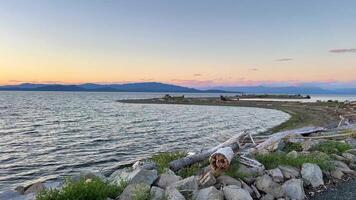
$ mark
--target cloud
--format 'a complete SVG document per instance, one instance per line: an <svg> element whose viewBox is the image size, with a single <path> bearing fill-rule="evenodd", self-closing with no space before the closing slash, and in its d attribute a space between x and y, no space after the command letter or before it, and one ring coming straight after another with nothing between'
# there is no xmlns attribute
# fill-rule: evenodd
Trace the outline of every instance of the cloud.
<svg viewBox="0 0 356 200"><path fill-rule="evenodd" d="M192 75L196 77L202 76L202 74L197 73L195 74Z"/></svg>
<svg viewBox="0 0 356 200"><path fill-rule="evenodd" d="M259 69L257 68L250 68L249 71L259 71Z"/></svg>
<svg viewBox="0 0 356 200"><path fill-rule="evenodd" d="M292 58L279 58L281 59L276 59L276 61L281 62L287 61L291 61L294 59Z"/></svg>
<svg viewBox="0 0 356 200"><path fill-rule="evenodd" d="M346 49L334 49L328 51L331 53L356 53L356 48L350 48Z"/></svg>

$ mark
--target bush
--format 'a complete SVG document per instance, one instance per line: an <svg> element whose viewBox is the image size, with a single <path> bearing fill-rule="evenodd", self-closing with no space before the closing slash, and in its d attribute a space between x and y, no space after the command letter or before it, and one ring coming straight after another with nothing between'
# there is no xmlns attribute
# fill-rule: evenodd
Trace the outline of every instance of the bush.
<svg viewBox="0 0 356 200"><path fill-rule="evenodd" d="M121 194L123 190L127 184L123 182L119 186L110 184L105 182L98 178L86 180L82 178L78 181L75 182L71 180L67 179L64 185L61 190L54 189L46 190L40 193L36 196L36 200L105 200L108 198L114 199Z"/></svg>
<svg viewBox="0 0 356 200"><path fill-rule="evenodd" d="M296 167L300 168L304 163L313 163L318 165L321 169L326 170L330 170L334 168L330 161L331 161L330 157L328 155L321 153L314 152L314 153L307 154L303 155L299 155L295 158L287 156L287 154L283 152L272 152L274 153L266 154L264 155L260 154L256 156L256 159L260 162L268 169L272 169L277 167L280 165L287 165Z"/></svg>
<svg viewBox="0 0 356 200"><path fill-rule="evenodd" d="M303 150L302 145L299 143L289 143L291 142L287 143L283 150L287 152L293 151L294 150L299 152Z"/></svg>
<svg viewBox="0 0 356 200"><path fill-rule="evenodd" d="M342 153L346 151L347 150L351 149L351 146L345 143L340 142L336 141L328 141L321 143L315 146L313 149L314 150L320 151L328 154L337 153Z"/></svg>
<svg viewBox="0 0 356 200"><path fill-rule="evenodd" d="M163 173L165 168L167 168L169 167L169 163L174 160L182 158L188 155L187 154L186 152L182 152L176 151L178 152L162 152L155 155L153 155L151 159L156 163L158 168L157 169L159 174Z"/></svg>

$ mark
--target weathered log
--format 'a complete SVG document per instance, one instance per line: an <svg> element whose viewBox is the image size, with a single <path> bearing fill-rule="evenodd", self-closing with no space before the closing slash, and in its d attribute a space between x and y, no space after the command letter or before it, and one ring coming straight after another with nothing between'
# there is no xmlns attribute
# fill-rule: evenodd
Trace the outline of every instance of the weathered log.
<svg viewBox="0 0 356 200"><path fill-rule="evenodd" d="M334 138L332 139L338 138L351 137L349 136L354 137L356 137L356 132L352 132L348 133L339 134L327 135L318 136L310 137L298 137L295 139L327 139Z"/></svg>
<svg viewBox="0 0 356 200"><path fill-rule="evenodd" d="M209 160L210 164L210 168L211 168L214 175L217 176L221 174L228 169L232 160L234 156L234 154L233 150L229 147L224 147L226 148L221 148L211 155Z"/></svg>
<svg viewBox="0 0 356 200"><path fill-rule="evenodd" d="M219 149L225 147L231 147L234 152L236 152L239 148L239 139L246 134L245 132L241 132L236 135L223 143L220 144L215 147L197 154L191 155L188 156L177 160L175 160L169 163L170 169L174 171L177 171L187 166L189 166L197 162L202 161L208 158L212 154Z"/></svg>
<svg viewBox="0 0 356 200"><path fill-rule="evenodd" d="M281 140L287 137L294 135L302 135L309 134L317 132L325 131L326 129L322 127L306 127L302 128L279 132L271 135L270 138L259 144L254 148L249 150L249 153L255 153L264 149L266 149L271 146L276 144Z"/></svg>

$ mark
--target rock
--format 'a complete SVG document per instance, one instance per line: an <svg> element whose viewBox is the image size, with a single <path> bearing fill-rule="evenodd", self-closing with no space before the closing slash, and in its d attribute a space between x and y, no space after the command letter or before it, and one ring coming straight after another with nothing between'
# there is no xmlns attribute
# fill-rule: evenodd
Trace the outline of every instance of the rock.
<svg viewBox="0 0 356 200"><path fill-rule="evenodd" d="M17 186L15 189L15 191L16 191L23 195L25 191L25 187L21 186Z"/></svg>
<svg viewBox="0 0 356 200"><path fill-rule="evenodd" d="M130 184L143 184L152 185L153 182L158 178L157 171L155 170L137 169L136 169L128 175L128 179Z"/></svg>
<svg viewBox="0 0 356 200"><path fill-rule="evenodd" d="M274 200L274 196L270 194L268 194L264 195L261 199L262 200Z"/></svg>
<svg viewBox="0 0 356 200"><path fill-rule="evenodd" d="M308 151L314 147L315 146L317 145L322 141L318 140L306 140L301 143L301 144L303 151Z"/></svg>
<svg viewBox="0 0 356 200"><path fill-rule="evenodd" d="M168 187L165 192L165 196L164 199L167 200L185 200L185 198L176 188Z"/></svg>
<svg viewBox="0 0 356 200"><path fill-rule="evenodd" d="M136 192L138 190L148 190L148 192L150 188L149 187L147 184L131 184L127 186L122 193L117 199L120 200L133 200Z"/></svg>
<svg viewBox="0 0 356 200"><path fill-rule="evenodd" d="M198 182L196 177L194 176L190 176L192 177L189 177L174 183L169 186L168 188L172 187L177 189L178 190L185 196L192 196L194 192L198 190Z"/></svg>
<svg viewBox="0 0 356 200"><path fill-rule="evenodd" d="M338 168L337 168L331 172L331 176L337 179L342 179L342 178L344 175L344 173Z"/></svg>
<svg viewBox="0 0 356 200"><path fill-rule="evenodd" d="M240 183L242 184L242 189L243 189L249 192L250 194L251 195L252 195L254 191L249 185L244 182Z"/></svg>
<svg viewBox="0 0 356 200"><path fill-rule="evenodd" d="M352 148L356 148L356 139L354 138L350 138L346 140L346 143L352 147Z"/></svg>
<svg viewBox="0 0 356 200"><path fill-rule="evenodd" d="M348 160L348 162L352 163L356 163L356 156L350 153L348 153L344 152L343 154L342 152L342 156Z"/></svg>
<svg viewBox="0 0 356 200"><path fill-rule="evenodd" d="M248 177L254 177L261 176L263 174L264 170L262 168L252 167L247 167L244 165L240 165L237 171L238 174L243 174L247 176Z"/></svg>
<svg viewBox="0 0 356 200"><path fill-rule="evenodd" d="M122 168L124 169L119 169L115 171L110 175L108 179L110 183L119 185L122 181L127 181L128 183L129 179L128 181L129 174L133 171L128 168Z"/></svg>
<svg viewBox="0 0 356 200"><path fill-rule="evenodd" d="M134 163L132 167L134 170L139 169L154 170L158 169L157 168L157 164L153 162L148 162L138 161Z"/></svg>
<svg viewBox="0 0 356 200"><path fill-rule="evenodd" d="M165 173L160 175L157 183L158 186L165 189L165 188L174 183L181 180L183 179L179 176L174 175L176 174L168 174Z"/></svg>
<svg viewBox="0 0 356 200"><path fill-rule="evenodd" d="M257 188L253 185L251 185L251 187L253 190L255 194L255 195L258 199L261 198L261 195Z"/></svg>
<svg viewBox="0 0 356 200"><path fill-rule="evenodd" d="M163 200L164 198L164 190L161 188L153 186L153 188L152 186L150 191L151 199L152 200Z"/></svg>
<svg viewBox="0 0 356 200"><path fill-rule="evenodd" d="M322 172L319 166L315 164L309 163L305 163L302 165L301 174L303 179L307 185L311 185L315 188L321 185L324 185L323 177Z"/></svg>
<svg viewBox="0 0 356 200"><path fill-rule="evenodd" d="M305 199L305 194L303 186L303 181L300 179L291 179L287 181L282 185L282 187L284 192L288 200L289 199L297 200L301 200Z"/></svg>
<svg viewBox="0 0 356 200"><path fill-rule="evenodd" d="M278 167L281 171L284 177L284 178L289 179L294 178L298 178L300 176L299 171L297 168L289 166L278 166Z"/></svg>
<svg viewBox="0 0 356 200"><path fill-rule="evenodd" d="M226 175L221 175L223 176L219 176L216 180L216 183L223 186L234 185L241 187L241 185L242 185L240 181L236 180L236 179Z"/></svg>
<svg viewBox="0 0 356 200"><path fill-rule="evenodd" d="M101 181L106 181L107 179L104 175L98 172L88 171L89 170L84 170L80 172L79 177L79 178L84 178L85 180L90 179L98 179L96 178L103 180ZM75 177L75 179L78 178L78 177Z"/></svg>
<svg viewBox="0 0 356 200"><path fill-rule="evenodd" d="M298 152L294 150L290 152L287 154L287 157L296 158L298 157Z"/></svg>
<svg viewBox="0 0 356 200"><path fill-rule="evenodd" d="M200 177L199 180L199 186L202 188L204 188L212 186L216 183L216 179L212 172L207 172L209 173L204 174L204 176Z"/></svg>
<svg viewBox="0 0 356 200"><path fill-rule="evenodd" d="M223 188L223 192L226 200L252 200L252 198L249 192L235 185L231 185Z"/></svg>
<svg viewBox="0 0 356 200"><path fill-rule="evenodd" d="M348 174L354 174L355 172L349 168L349 166L343 162L339 161L331 161L331 162L335 167L335 168L340 170L342 172Z"/></svg>
<svg viewBox="0 0 356 200"><path fill-rule="evenodd" d="M36 194L44 190L45 188L44 184L42 182L39 182L35 183L27 187L25 187L25 191L24 193L25 195L30 193L34 193Z"/></svg>
<svg viewBox="0 0 356 200"><path fill-rule="evenodd" d="M352 154L356 156L356 149L350 149L344 152Z"/></svg>
<svg viewBox="0 0 356 200"><path fill-rule="evenodd" d="M348 161L347 160L347 159L343 157L336 154L332 154L331 157L336 160L344 162Z"/></svg>
<svg viewBox="0 0 356 200"><path fill-rule="evenodd" d="M267 170L267 173L271 176L273 181L280 183L284 181L284 177L281 170L278 168L274 168L276 169Z"/></svg>
<svg viewBox="0 0 356 200"><path fill-rule="evenodd" d="M223 200L224 198L223 194L218 190L214 187L213 186L199 190L197 194L195 199L198 200Z"/></svg>
<svg viewBox="0 0 356 200"><path fill-rule="evenodd" d="M283 197L284 195L284 193L281 185L273 181L271 177L267 174L257 178L256 183L256 187L260 190L264 192L272 195L276 198Z"/></svg>

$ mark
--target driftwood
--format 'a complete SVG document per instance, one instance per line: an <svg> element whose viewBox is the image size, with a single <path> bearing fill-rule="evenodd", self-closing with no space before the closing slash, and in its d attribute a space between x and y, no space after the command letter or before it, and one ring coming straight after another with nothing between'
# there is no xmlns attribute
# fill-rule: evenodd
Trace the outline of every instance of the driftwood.
<svg viewBox="0 0 356 200"><path fill-rule="evenodd" d="M277 144L279 141L287 137L294 135L302 135L309 134L317 132L325 131L327 129L320 127L306 127L302 128L293 130L279 132L272 135L266 140L263 142L257 145L255 148L251 149L250 149L249 153L255 153L264 149L267 149L273 145Z"/></svg>
<svg viewBox="0 0 356 200"><path fill-rule="evenodd" d="M234 156L234 154L233 150L229 147L224 147L226 148L221 148L211 155L209 160L210 164L210 167L214 175L217 176L221 174L227 170L230 166L230 164Z"/></svg>
<svg viewBox="0 0 356 200"><path fill-rule="evenodd" d="M353 132L349 133L338 134L328 135L317 136L311 137L298 137L295 139L322 139L337 138L350 137L348 136L355 137L356 137L356 132Z"/></svg>
<svg viewBox="0 0 356 200"><path fill-rule="evenodd" d="M187 166L189 166L197 162L202 161L210 157L210 155L217 151L219 149L225 147L231 147L234 152L236 152L239 148L239 139L246 134L245 132L241 132L236 135L232 138L228 140L221 144L220 144L213 148L202 152L197 154L191 155L188 156L177 160L172 161L169 165L171 170L176 171L177 171Z"/></svg>

